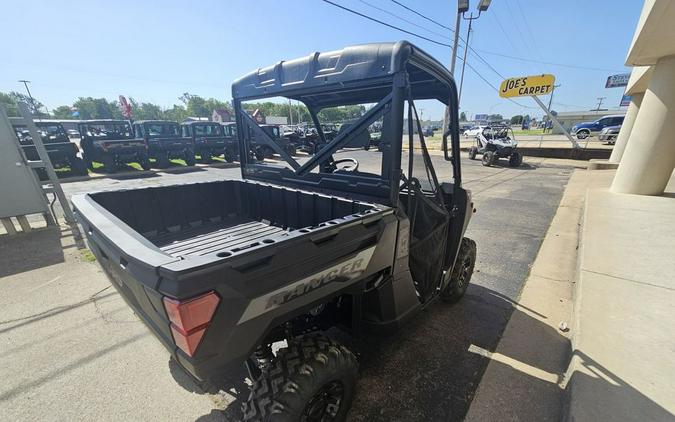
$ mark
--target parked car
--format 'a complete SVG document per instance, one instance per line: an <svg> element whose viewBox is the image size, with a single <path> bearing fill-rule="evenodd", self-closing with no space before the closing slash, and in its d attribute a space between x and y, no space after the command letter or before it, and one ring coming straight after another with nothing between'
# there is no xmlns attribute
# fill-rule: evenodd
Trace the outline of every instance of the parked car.
<svg viewBox="0 0 675 422"><path fill-rule="evenodd" d="M598 135L598 140L605 141L609 144L613 144L615 143L621 128L621 124L616 126L609 126L602 129Z"/></svg>
<svg viewBox="0 0 675 422"><path fill-rule="evenodd" d="M605 127L622 125L625 115L609 115L592 122L584 122L576 124L573 126L570 132L572 136L575 136L579 139L586 139L587 137L595 135L602 131Z"/></svg>
<svg viewBox="0 0 675 422"><path fill-rule="evenodd" d="M191 138L194 144L194 153L200 156L200 160L204 163L208 163L212 161L212 157L223 155L227 162L232 162L237 155L238 151L236 137L229 136L225 132L225 127L219 123L210 121L192 121L181 124L182 136Z"/></svg>
<svg viewBox="0 0 675 422"><path fill-rule="evenodd" d="M82 159L78 156L79 150L78 146L70 140L66 131L60 123L52 122L45 122L35 121L35 125L40 135L50 160L54 168L62 168L69 167L72 173L78 175L87 175L87 167ZM27 160L39 162L40 158L27 127L23 124L17 123L13 127ZM41 180L47 180L47 174L41 169L37 172Z"/></svg>
<svg viewBox="0 0 675 422"><path fill-rule="evenodd" d="M147 147L149 157L155 159L159 168L166 168L170 166L170 159L183 159L187 166L193 166L195 162L194 144L191 138L182 136L181 127L177 122L160 120L148 120L144 121L136 121L133 125L135 137L143 139Z"/></svg>
<svg viewBox="0 0 675 422"><path fill-rule="evenodd" d="M462 187L458 135L453 131L444 137L442 165L453 169L447 182L439 183L435 177L419 182L435 171L427 149L419 143L419 153L425 157L415 167L401 166L402 142L394 142L383 151L382 166L376 173L360 171L356 158L333 159L339 145L327 146L303 164L293 160L293 168L250 160L248 154L241 154L241 180L236 179L99 192L71 197L93 252L111 283L179 366L198 379L205 380L246 366L251 382L241 421L344 421L357 391L358 358L341 340L367 332L392 333L439 299L451 304L460 300L468 288L476 258L476 242L464 236L474 210L470 192ZM344 135L346 141L361 134L358 128L394 109L382 131L402 139L404 105L433 98L447 102L454 122L459 117L456 102L447 101L458 92L452 76L444 65L408 42L360 45L277 63L262 79L258 69L234 81L232 91L241 144L250 148L250 129L258 134L255 121L243 115L242 102L288 96L307 105L312 114L323 107L362 102L376 104ZM337 63L339 73L317 84L317 80ZM298 82L284 84L298 75L307 75Z"/></svg>
<svg viewBox="0 0 675 422"><path fill-rule="evenodd" d="M466 137L474 137L481 133L485 127L486 126L473 126L468 129L464 131L463 135Z"/></svg>
<svg viewBox="0 0 675 422"><path fill-rule="evenodd" d="M73 129L69 129L68 131L67 129L67 134L70 139L80 139L80 134L77 130Z"/></svg>
<svg viewBox="0 0 675 422"><path fill-rule="evenodd" d="M131 125L128 120L120 120L104 119L102 120L89 120L78 123L78 131L80 135L80 144L86 166L93 169L93 162L102 163L106 172L113 173L117 171L122 164L137 162L145 171L151 168L146 146L143 139L135 138Z"/></svg>

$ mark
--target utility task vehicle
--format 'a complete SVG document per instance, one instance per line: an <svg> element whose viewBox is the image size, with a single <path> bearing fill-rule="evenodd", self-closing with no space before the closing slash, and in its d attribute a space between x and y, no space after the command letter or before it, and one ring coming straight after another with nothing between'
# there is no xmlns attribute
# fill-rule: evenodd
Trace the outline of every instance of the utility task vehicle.
<svg viewBox="0 0 675 422"><path fill-rule="evenodd" d="M236 137L226 132L227 127L216 122L206 121L194 121L181 124L183 137L187 137L191 138L194 144L194 153L200 156L202 163L210 163L213 157L223 155L226 161L233 162L238 155L237 142Z"/></svg>
<svg viewBox="0 0 675 422"><path fill-rule="evenodd" d="M35 121L36 128L40 133L44 146L47 151L50 160L54 168L60 168L69 167L72 173L76 175L88 175L87 167L82 159L78 156L79 150L78 146L70 140L67 133L61 124L55 122ZM13 127L27 160L34 161L39 161L40 159L28 129L24 124L16 123ZM38 175L41 180L47 180L47 175L43 168L38 168Z"/></svg>
<svg viewBox="0 0 675 422"><path fill-rule="evenodd" d="M193 166L195 163L194 145L191 139L182 135L180 126L177 122L158 120L135 121L133 127L135 136L144 140L147 148L149 157L155 159L158 168L166 168L170 166L170 159L183 159L187 166Z"/></svg>
<svg viewBox="0 0 675 422"><path fill-rule="evenodd" d="M292 138L282 136L281 130L279 125L265 124L258 125L269 139L270 138L275 139L275 145L280 146L285 153L291 156L297 155L297 146ZM251 140L250 145L250 149L258 161L262 161L266 158L273 158L275 154L280 153L265 142L260 140L262 135L250 131L249 136Z"/></svg>
<svg viewBox="0 0 675 422"><path fill-rule="evenodd" d="M474 207L469 193L461 184L456 83L440 62L408 42L360 45L286 61L247 74L233 83L232 92L241 151L250 150L253 136L281 157L279 161L258 161L246 154L240 155L242 179L103 192L74 196L72 201L94 254L118 291L182 367L198 379L205 379L245 362L252 381L251 394L245 406L243 420L288 421L344 421L355 392L358 362L353 352L326 333L339 328L356 337L363 330L391 332L439 297L451 303L462 298L472 274L476 253L475 242L463 237ZM244 102L282 96L305 104L316 128L321 128L317 114L322 108L353 104L375 104L357 121L309 159L298 162L246 112ZM413 124L422 132L413 101L433 99L450 106L451 128L443 137L444 161L439 162L448 181L439 181L422 135L413 135ZM382 119L383 154L371 153L382 161L375 167L352 158L336 159L336 152L378 119ZM409 150L402 154L403 122L406 115L409 126ZM272 344L286 341L284 346L273 352Z"/></svg>
<svg viewBox="0 0 675 422"><path fill-rule="evenodd" d="M484 127L476 137L476 145L470 147L469 152L469 158L474 160L478 154L482 154L482 164L485 166L490 166L497 162L498 158L508 158L510 167L517 167L521 165L523 158L521 153L517 149L517 142L510 126L504 125L493 125Z"/></svg>
<svg viewBox="0 0 675 422"><path fill-rule="evenodd" d="M130 123L125 120L107 120L92 120L84 121L78 124L78 129L80 136L80 144L83 151L83 157L87 167L92 168L94 162L102 163L106 172L113 173L117 171L121 165L132 162L136 162L145 170L151 169L146 146L142 139L135 138Z"/></svg>

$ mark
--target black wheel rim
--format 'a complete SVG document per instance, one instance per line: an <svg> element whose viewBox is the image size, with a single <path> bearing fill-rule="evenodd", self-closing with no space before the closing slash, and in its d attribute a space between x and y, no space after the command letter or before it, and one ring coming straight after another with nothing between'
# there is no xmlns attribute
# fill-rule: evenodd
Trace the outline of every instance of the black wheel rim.
<svg viewBox="0 0 675 422"><path fill-rule="evenodd" d="M310 400L303 411L301 421L306 422L318 422L333 421L339 413L344 394L344 387L342 382L335 380L324 385Z"/></svg>
<svg viewBox="0 0 675 422"><path fill-rule="evenodd" d="M467 286L467 280L469 279L471 271L472 257L470 256L466 256L461 265L459 276L457 280L457 285L459 290L464 290Z"/></svg>

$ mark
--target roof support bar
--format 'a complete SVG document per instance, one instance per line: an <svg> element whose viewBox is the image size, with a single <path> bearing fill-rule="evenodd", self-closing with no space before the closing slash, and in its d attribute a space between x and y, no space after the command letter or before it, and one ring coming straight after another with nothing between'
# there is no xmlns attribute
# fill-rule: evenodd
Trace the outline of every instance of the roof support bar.
<svg viewBox="0 0 675 422"><path fill-rule="evenodd" d="M294 172L298 175L304 175L312 169L319 163L327 159L338 149L347 143L350 137L368 128L371 124L381 116L389 106L394 95L390 93L379 102L365 113L354 125L344 132L336 137L309 160Z"/></svg>
<svg viewBox="0 0 675 422"><path fill-rule="evenodd" d="M297 171L300 166L295 159L294 159L280 146L264 131L260 127L246 111L243 107L239 110L244 122L254 133L256 137L256 140L261 141L270 147L284 159L291 167ZM241 135L245 137L245 134Z"/></svg>

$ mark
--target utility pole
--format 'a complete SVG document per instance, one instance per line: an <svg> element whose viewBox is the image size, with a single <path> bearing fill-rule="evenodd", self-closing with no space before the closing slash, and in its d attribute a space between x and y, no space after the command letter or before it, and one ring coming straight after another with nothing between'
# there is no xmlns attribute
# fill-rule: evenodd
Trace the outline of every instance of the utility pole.
<svg viewBox="0 0 675 422"><path fill-rule="evenodd" d="M598 101L599 101L597 106L596 111L599 111L603 102L606 97L597 97Z"/></svg>
<svg viewBox="0 0 675 422"><path fill-rule="evenodd" d="M469 21L465 45L462 68L460 80L460 84L458 96L458 107L461 103L461 99L463 84L465 68L467 59L467 53L469 49L469 45L471 32L472 22L474 19L478 19L480 15L474 18L473 11L468 19L464 17L464 19Z"/></svg>
<svg viewBox="0 0 675 422"><path fill-rule="evenodd" d="M29 89L28 83L29 85L30 81L26 80L20 80L17 82L23 83L27 92L27 94L30 100L33 114L39 117L39 111L37 110L36 103Z"/></svg>
<svg viewBox="0 0 675 422"><path fill-rule="evenodd" d="M459 38L461 18L469 20L469 32L471 29L471 20L479 18L481 13L486 11L491 4L491 0L479 0L478 9L478 15L474 18L472 13L471 18L465 18L464 14L469 8L469 0L458 0L457 15L456 20L454 37L450 68L450 73L454 76ZM443 123L443 135L449 130L450 115L449 107L446 106ZM466 64L466 50L468 50L468 37L467 35L463 63ZM458 107L459 105L459 99L461 96L461 83L458 95Z"/></svg>
<svg viewBox="0 0 675 422"><path fill-rule="evenodd" d="M288 102L288 115L290 116L291 122L291 127L293 124L293 105L291 104L291 100L289 97Z"/></svg>
<svg viewBox="0 0 675 422"><path fill-rule="evenodd" d="M458 0L458 12L456 18L455 30L450 67L450 73L454 76L455 65L456 65L457 50L459 39L459 35L461 19L462 14L468 9L468 0ZM443 123L443 135L447 132L449 128L450 116L450 111L449 106L446 106Z"/></svg>

